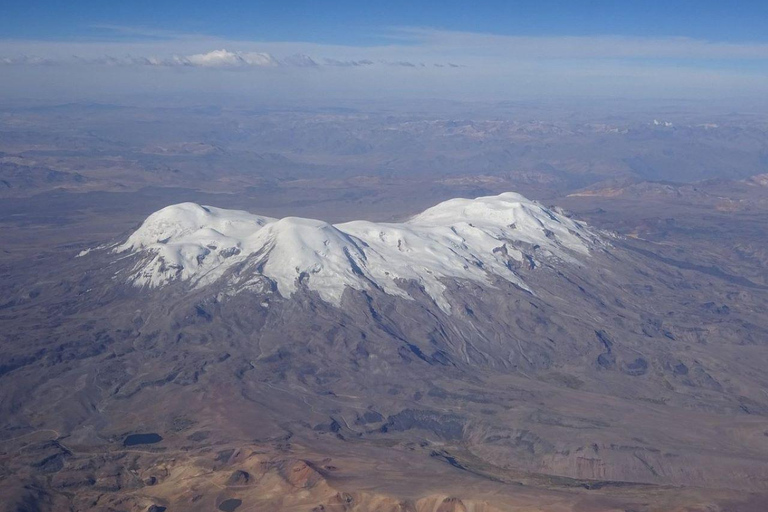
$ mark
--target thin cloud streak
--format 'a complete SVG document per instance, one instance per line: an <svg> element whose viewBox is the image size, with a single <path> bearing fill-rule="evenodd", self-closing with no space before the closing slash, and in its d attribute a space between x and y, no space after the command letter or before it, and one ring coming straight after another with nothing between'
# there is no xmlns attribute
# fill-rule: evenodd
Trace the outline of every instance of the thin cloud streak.
<svg viewBox="0 0 768 512"><path fill-rule="evenodd" d="M77 64L115 66L195 67L224 69L289 67L300 68L335 67L348 68L372 66L378 64L370 59L344 60L329 58L317 59L305 54L299 53L277 58L267 52L247 52L219 49L207 52L181 56L175 55L168 57L142 56L123 56L103 55L88 57L77 55L53 57L42 57L35 55L24 55L13 57L0 57L0 65L29 65L34 66L43 65L48 66ZM383 65L407 67L424 67L425 64L406 61L391 61L381 60L377 62ZM451 63L434 63L440 67L459 67Z"/></svg>
<svg viewBox="0 0 768 512"><path fill-rule="evenodd" d="M308 55L324 53L320 58L335 62L350 62L385 60L396 62L419 62L426 55L447 54L465 58L545 59L687 59L707 61L716 60L768 60L768 43L736 43L709 41L678 37L654 38L616 36L515 36L439 30L430 28L400 27L389 29L386 33L392 44L373 46L355 46L329 45L307 42L260 42L231 40L209 36L106 25L101 27L122 36L135 36L137 40L127 41L122 38L100 41L40 41L0 40L0 58L19 58L25 55L34 55L51 60L76 54L85 59L94 52L104 55L132 55L136 58L150 58L167 59L174 55L196 55L215 51L219 48L226 48L233 53L278 53L282 50L294 48L290 55L301 54ZM359 58L351 59L338 54L355 54Z"/></svg>
<svg viewBox="0 0 768 512"><path fill-rule="evenodd" d="M366 46L345 46L296 41L259 42L128 29L117 39L106 41L36 41L0 40L0 63L6 75L14 74L0 92L22 94L27 88L24 84L45 75L52 89L58 73L71 82L84 81L81 90L99 92L87 77L98 75L97 84L110 83L110 73L121 78L119 84L140 90L162 85L166 90L203 88L223 72L241 71L215 83L217 90L238 89L253 91L256 83L260 94L332 95L365 97L400 96L469 99L504 99L550 95L578 95L621 97L759 97L768 92L768 44L714 42L679 38L587 37L527 37L457 32L408 27L388 30L389 44ZM161 68L187 74L183 81L173 74L161 74ZM208 71L190 81L188 73L200 73L201 68ZM121 36L137 32L137 40L127 40ZM93 71L69 72L79 67Z"/></svg>
<svg viewBox="0 0 768 512"><path fill-rule="evenodd" d="M7 63L62 62L75 58L85 61L107 58L139 63L149 62L206 67L269 66L281 64L302 67L325 65L340 67L357 67L375 62L420 64L426 62L448 65L446 61L466 65L472 61L508 61L551 59L574 60L614 59L665 60L716 61L768 61L768 44L712 42L687 38L649 38L614 36L554 36L548 37L511 36L438 30L429 28L403 27L390 29L387 33L392 44L362 47L299 42L261 42L229 40L200 35L145 30L131 27L102 26L115 34L138 37L132 42L120 38L106 41L38 41L0 40L0 61ZM254 55L269 55L269 62L263 63ZM283 58L272 57L282 52Z"/></svg>
<svg viewBox="0 0 768 512"><path fill-rule="evenodd" d="M553 58L558 59L623 58L719 60L723 59L744 60L768 60L768 43L735 43L710 41L679 37L656 38L617 36L512 36L453 31L445 31L428 28L408 27L391 28L390 38L419 46L465 52L483 50L484 55L502 54L510 58Z"/></svg>

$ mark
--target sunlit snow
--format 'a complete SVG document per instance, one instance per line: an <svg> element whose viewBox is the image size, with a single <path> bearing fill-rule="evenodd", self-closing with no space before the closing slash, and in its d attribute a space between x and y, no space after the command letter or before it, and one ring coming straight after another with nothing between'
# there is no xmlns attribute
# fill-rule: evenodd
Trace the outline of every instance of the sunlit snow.
<svg viewBox="0 0 768 512"><path fill-rule="evenodd" d="M463 279L489 284L491 275L499 276L525 289L529 289L516 269L532 255L575 263L588 255L598 238L586 226L513 192L474 199L454 199L441 203L402 223L381 223L355 221L333 225L322 221L292 217L277 219L236 211L185 203L169 206L151 215L116 251L145 254L131 275L130 281L138 286L160 287L176 280L188 280L195 286L204 286L225 277L232 293L252 288L254 273L272 280L283 297L290 297L302 282L326 301L338 305L347 286L359 290L379 289L389 294L410 298L401 285L406 280L415 280L444 311L451 309L444 293L446 279Z"/></svg>

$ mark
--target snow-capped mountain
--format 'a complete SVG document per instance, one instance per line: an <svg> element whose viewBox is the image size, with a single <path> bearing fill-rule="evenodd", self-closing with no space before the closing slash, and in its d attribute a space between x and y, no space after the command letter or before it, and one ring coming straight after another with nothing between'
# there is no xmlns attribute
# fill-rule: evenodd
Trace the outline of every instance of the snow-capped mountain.
<svg viewBox="0 0 768 512"><path fill-rule="evenodd" d="M578 265L585 261L594 247L602 243L599 236L585 225L512 192L474 199L454 199L441 203L402 223L380 223L356 221L333 225L319 220L291 217L276 219L244 212L186 203L169 206L151 215L115 252L137 254L141 259L130 272L129 281L138 286L160 287L176 280L188 281L197 288L224 279L228 294L254 288L265 289L264 278L270 280L282 296L290 297L302 282L324 300L337 306L346 287L361 290L376 288L388 294L409 298L401 284L405 281L415 280L445 312L451 309L443 295L445 291L444 279L463 279L491 285L491 276L498 276L531 292L518 270L522 265L533 269L541 259L556 259Z"/></svg>
<svg viewBox="0 0 768 512"><path fill-rule="evenodd" d="M767 388L765 344L768 328L764 312L768 291L763 283L682 260L675 246L600 231L513 193L498 196L447 200L401 223L351 222L336 224L292 217L280 219L188 203L170 206L150 215L136 231L74 256L80 245L57 252L58 265L30 267L28 280L19 280L0 307L5 342L0 357L0 416L5 434L0 440L0 473L17 473L50 494L33 497L43 504L57 496L55 505L37 510L91 510L97 500L104 510L217 510L225 497L262 510L505 510L466 506L445 497L422 506L383 502L356 489L378 489L382 475L400 475L384 496L397 496L404 482L416 481L408 496L431 495L439 484L449 491L497 485L503 505L521 493L556 493L553 504L571 495L579 510L605 510L603 487L620 510L669 510L683 492L698 501L704 488L768 496ZM664 503L652 508L638 490L653 490ZM764 510L759 508L718 507L711 510ZM148 437L152 446L133 446Z"/></svg>

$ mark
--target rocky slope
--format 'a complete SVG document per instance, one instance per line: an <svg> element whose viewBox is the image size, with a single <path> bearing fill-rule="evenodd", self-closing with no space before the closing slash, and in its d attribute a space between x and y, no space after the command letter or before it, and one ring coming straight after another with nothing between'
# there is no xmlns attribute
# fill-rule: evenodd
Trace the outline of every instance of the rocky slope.
<svg viewBox="0 0 768 512"><path fill-rule="evenodd" d="M763 311L768 292L761 283L674 265L643 241L611 236L513 193L494 197L447 201L399 224L352 222L334 225L308 219L276 219L185 203L155 212L130 236L69 258L65 265L17 288L0 313L6 331L0 365L1 458L4 492L41 509L145 510L152 505L173 509L376 510L587 510L757 510L768 494L768 401L765 396L768 328Z"/></svg>

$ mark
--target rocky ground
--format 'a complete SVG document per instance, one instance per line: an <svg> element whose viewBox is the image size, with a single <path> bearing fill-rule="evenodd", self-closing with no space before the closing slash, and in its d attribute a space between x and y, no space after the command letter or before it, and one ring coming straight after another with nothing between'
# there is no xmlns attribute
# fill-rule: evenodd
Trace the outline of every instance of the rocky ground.
<svg viewBox="0 0 768 512"><path fill-rule="evenodd" d="M0 169L0 499L4 510L172 511L176 510L419 511L597 511L762 512L768 502L768 399L766 395L768 272L768 198L759 142L766 131L760 120L719 119L717 134L695 117L674 119L674 129L617 117L602 123L495 119L496 111L475 122L381 112L366 120L355 115L203 112L158 116L137 110L118 123L111 108L70 106L51 111L3 112ZM575 266L544 258L516 268L535 295L499 278L488 285L458 279L446 282L450 314L414 283L401 283L412 301L375 290L346 292L337 307L304 285L289 299L269 287L232 296L222 283L196 289L183 282L154 290L135 288L125 278L140 260L96 247L123 242L152 211L185 200L279 217L294 215L338 222L356 219L399 221L447 198L496 194L516 190L604 231L608 246ZM729 162L728 179L706 180ZM303 150L285 134L291 124ZM659 181L681 168L679 181Z"/></svg>
<svg viewBox="0 0 768 512"><path fill-rule="evenodd" d="M714 244L720 234L707 235L702 218L685 210L708 208L705 202L649 210L630 230L633 198L584 199L579 195L563 199L569 208L598 225L626 231L581 267L543 260L538 267L517 269L537 287L535 296L500 279L490 288L464 281L448 282L452 314L447 314L416 286L404 283L415 302L376 292L347 291L340 308L323 301L307 287L288 299L272 292L223 297L220 286L192 289L183 282L160 290L139 289L113 278L135 263L99 249L76 259L84 244L63 245L30 261L7 263L3 323L1 468L3 493L11 510L163 510L510 510L762 510L768 491L765 487L768 452L768 404L764 374L768 328L763 312L768 290L761 273L761 238L749 239L750 222L735 221L729 235L752 247L750 258L721 258L744 250ZM759 223L763 213L756 205L744 213ZM673 224L650 221L668 215L676 218Z"/></svg>

